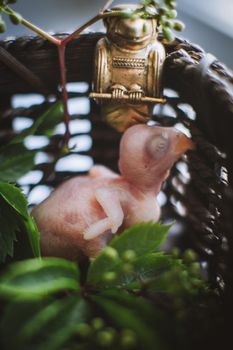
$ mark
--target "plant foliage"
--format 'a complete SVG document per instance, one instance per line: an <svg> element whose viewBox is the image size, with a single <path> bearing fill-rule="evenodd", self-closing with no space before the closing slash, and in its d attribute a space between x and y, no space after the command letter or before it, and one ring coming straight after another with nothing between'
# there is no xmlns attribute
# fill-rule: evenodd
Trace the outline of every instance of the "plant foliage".
<svg viewBox="0 0 233 350"><path fill-rule="evenodd" d="M27 208L27 202L21 190L15 186L8 183L0 182L0 250L0 263L5 261L7 255L13 257L13 249L14 241L16 241L22 230L26 233L32 252L34 256L40 256L40 252L39 233L33 219L30 215Z"/></svg>
<svg viewBox="0 0 233 350"><path fill-rule="evenodd" d="M49 108L34 122L32 126L24 130L5 145L0 148L0 263L5 262L7 256L13 257L14 247L14 243L24 236L26 236L31 250L31 256L40 257L40 251L39 234L34 221L30 215L27 206L27 200L21 189L13 184L18 180L35 166L34 160L36 153L42 150L42 148L33 151L29 149L24 145L26 136L38 135L51 136L54 128L58 123L62 121L64 113L61 101L55 103Z"/></svg>
<svg viewBox="0 0 233 350"><path fill-rule="evenodd" d="M117 349L171 349L171 342L176 341L178 345L182 341L176 332L181 331L185 321L192 308L201 309L201 303L206 297L210 297L207 286L201 278L199 265L193 260L186 264L179 258L165 254L157 249L166 237L169 227L164 225L148 223L135 226L125 231L120 237L116 237L91 263L85 276L80 277L79 269L83 267L62 259L52 258L32 259L14 263L10 265L0 279L0 299L7 301L1 325L1 329L4 349L24 350L33 348L37 350L80 349L102 349L106 348ZM161 299L166 306L165 310L157 301ZM166 333L168 321L170 325L168 340ZM183 344L188 345L189 339L182 339ZM173 316L168 317L171 311Z"/></svg>

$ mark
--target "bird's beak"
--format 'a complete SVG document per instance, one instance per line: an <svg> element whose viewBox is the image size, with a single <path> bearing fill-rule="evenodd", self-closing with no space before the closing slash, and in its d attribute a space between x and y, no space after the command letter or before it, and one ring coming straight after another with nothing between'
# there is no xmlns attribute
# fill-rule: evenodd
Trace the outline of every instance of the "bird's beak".
<svg viewBox="0 0 233 350"><path fill-rule="evenodd" d="M181 156L182 155L187 151L190 150L194 150L196 148L195 144L192 140L182 133L180 132L178 132L177 137L177 141L175 146L175 150L174 150L176 154Z"/></svg>

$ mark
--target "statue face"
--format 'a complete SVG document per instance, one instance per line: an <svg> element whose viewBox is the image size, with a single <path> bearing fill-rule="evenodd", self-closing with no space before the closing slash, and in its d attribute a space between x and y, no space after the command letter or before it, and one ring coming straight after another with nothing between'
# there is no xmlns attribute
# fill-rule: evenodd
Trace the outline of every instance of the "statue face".
<svg viewBox="0 0 233 350"><path fill-rule="evenodd" d="M142 18L134 19L127 18L123 19L119 19L115 24L114 33L117 36L123 37L126 40L130 42L135 43L133 42L139 43L149 39L152 38L153 34L153 29L152 22L151 20L141 19Z"/></svg>
<svg viewBox="0 0 233 350"><path fill-rule="evenodd" d="M156 29L157 23L155 19L133 18L111 17L105 20L105 24L107 28L107 33L111 40L119 46L122 47L136 49L145 47L152 39L156 39L157 35ZM123 5L112 9L117 10L121 10L126 8L131 8L135 9L135 6L126 5L124 6Z"/></svg>

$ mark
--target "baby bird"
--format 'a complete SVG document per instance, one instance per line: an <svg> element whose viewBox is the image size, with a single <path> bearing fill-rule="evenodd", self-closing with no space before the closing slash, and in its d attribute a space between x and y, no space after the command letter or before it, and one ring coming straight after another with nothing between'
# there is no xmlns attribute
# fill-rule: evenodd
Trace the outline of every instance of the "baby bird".
<svg viewBox="0 0 233 350"><path fill-rule="evenodd" d="M119 167L121 175L115 173L103 166L94 166L87 176L77 176L63 183L44 201L33 209L32 215L35 219L41 234L42 255L62 257L76 261L81 254L91 257L97 255L100 250L106 246L114 234L119 234L126 228L138 223L152 221L158 221L160 216L160 208L156 200L156 196L159 192L163 183L168 176L171 168L184 152L194 147L191 140L175 129L156 126L140 125L132 126L123 134L120 145Z"/></svg>

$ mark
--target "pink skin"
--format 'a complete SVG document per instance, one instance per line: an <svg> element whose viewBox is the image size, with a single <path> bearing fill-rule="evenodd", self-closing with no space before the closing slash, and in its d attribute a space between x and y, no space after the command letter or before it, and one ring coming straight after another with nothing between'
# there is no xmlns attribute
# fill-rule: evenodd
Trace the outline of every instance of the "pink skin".
<svg viewBox="0 0 233 350"><path fill-rule="evenodd" d="M76 260L81 252L90 257L95 256L111 239L113 235L121 233L125 228L138 223L152 221L158 221L160 216L160 209L155 197L159 192L162 184L167 177L172 166L186 150L193 148L193 143L185 136L174 129L155 126L137 125L128 129L124 134L121 141L119 165L121 176L102 166L94 166L90 171L88 176L80 177L75 177L65 182L60 186L44 201L39 205L35 207L32 213L37 223L41 235L42 255L65 257L71 260Z"/></svg>

